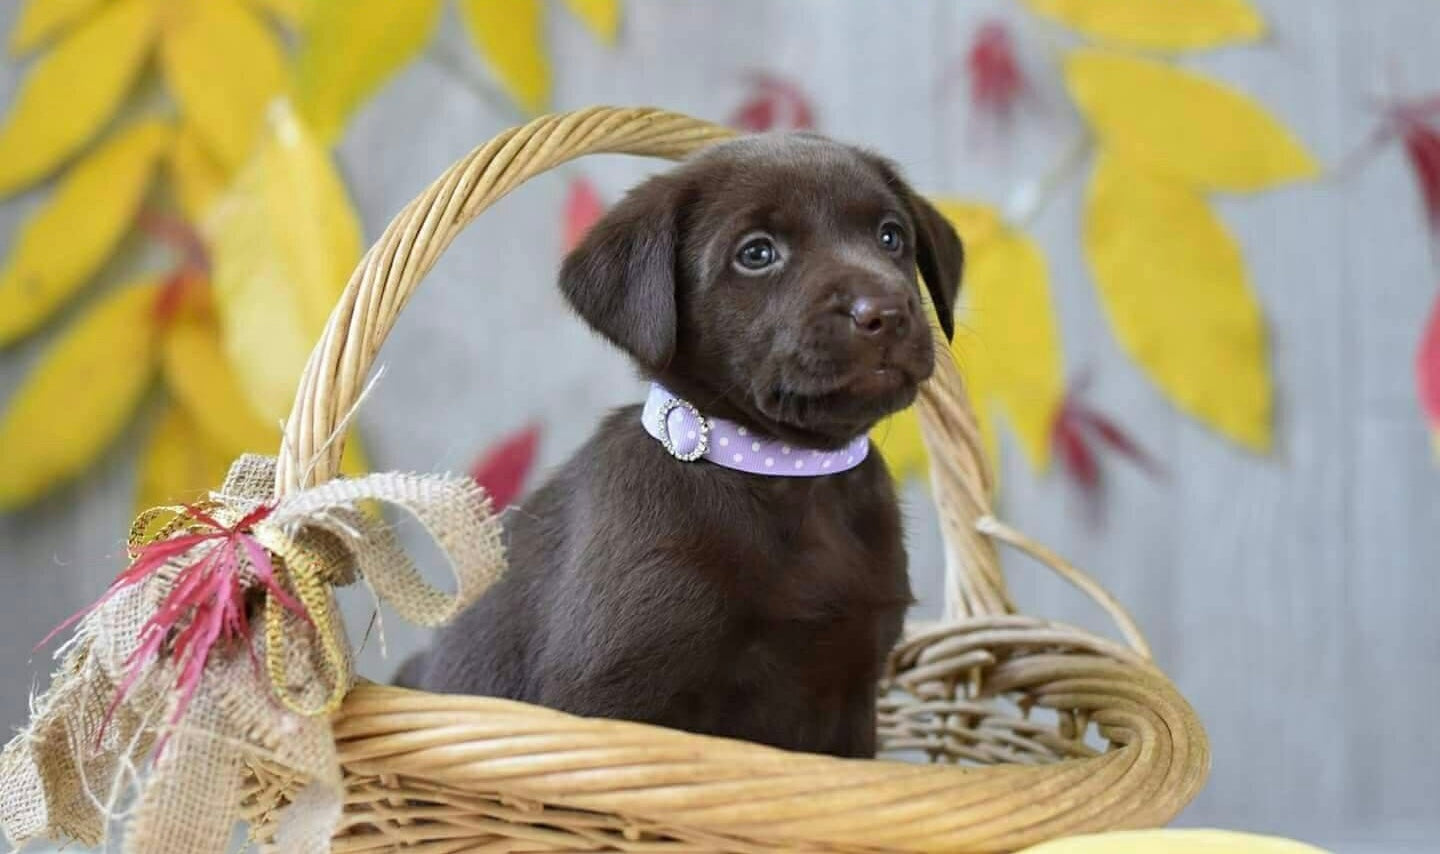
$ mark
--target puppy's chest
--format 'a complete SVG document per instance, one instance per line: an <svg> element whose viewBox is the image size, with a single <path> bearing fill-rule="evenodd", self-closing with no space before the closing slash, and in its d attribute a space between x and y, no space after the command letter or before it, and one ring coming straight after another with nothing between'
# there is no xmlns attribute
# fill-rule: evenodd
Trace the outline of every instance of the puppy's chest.
<svg viewBox="0 0 1440 854"><path fill-rule="evenodd" d="M733 614L734 638L739 658L761 668L801 669L819 681L846 681L871 671L886 654L911 599L897 509L883 501L874 506L855 502L854 497L779 491L761 514L763 531L751 531L749 554L734 563L738 573Z"/></svg>
<svg viewBox="0 0 1440 854"><path fill-rule="evenodd" d="M904 558L898 534L884 525L857 523L846 510L819 503L781 508L770 517L764 537L756 537L745 575L754 594L748 597L759 614L781 620L831 620L887 604L893 599L895 576L904 573Z"/></svg>

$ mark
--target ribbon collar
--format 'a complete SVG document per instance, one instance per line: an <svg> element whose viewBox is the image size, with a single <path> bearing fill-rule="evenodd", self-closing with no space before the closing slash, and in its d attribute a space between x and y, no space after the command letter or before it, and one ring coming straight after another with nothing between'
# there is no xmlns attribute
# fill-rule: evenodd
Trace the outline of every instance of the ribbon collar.
<svg viewBox="0 0 1440 854"><path fill-rule="evenodd" d="M728 420L706 416L693 404L675 395L657 383L652 383L642 414L643 429L662 444L671 455L682 462L692 462L703 459L723 467L753 474L783 477L811 477L841 473L858 467L869 453L869 437L863 434L837 450L819 450L798 447L764 436Z"/></svg>

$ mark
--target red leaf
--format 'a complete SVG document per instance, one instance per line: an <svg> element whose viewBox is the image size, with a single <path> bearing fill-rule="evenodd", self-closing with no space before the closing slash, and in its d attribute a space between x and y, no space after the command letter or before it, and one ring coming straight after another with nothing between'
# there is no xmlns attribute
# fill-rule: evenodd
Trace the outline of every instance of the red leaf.
<svg viewBox="0 0 1440 854"><path fill-rule="evenodd" d="M1110 417L1099 412L1085 402L1083 398L1091 383L1092 376L1088 369L1071 381L1060 410L1056 417L1056 444L1063 458L1064 448L1060 446L1059 432L1063 425L1076 434L1083 441L1084 435L1092 435L1108 448L1122 455L1150 475L1157 476L1163 474L1163 467L1147 452L1117 423Z"/></svg>
<svg viewBox="0 0 1440 854"><path fill-rule="evenodd" d="M1430 313L1417 356L1417 379L1421 405L1434 429L1440 430L1440 298L1437 299Z"/></svg>
<svg viewBox="0 0 1440 854"><path fill-rule="evenodd" d="M1100 484L1098 464L1093 452L1088 446L1075 421L1073 411L1068 407L1062 407L1053 427L1053 436L1061 459L1066 469L1076 481L1084 492L1092 494L1098 490Z"/></svg>
<svg viewBox="0 0 1440 854"><path fill-rule="evenodd" d="M171 215L151 210L144 210L139 214L138 223L140 229L156 240L169 245L180 257L179 268L186 272L208 275L210 268L209 252L198 230L187 221Z"/></svg>
<svg viewBox="0 0 1440 854"><path fill-rule="evenodd" d="M966 63L970 76L970 98L972 106L978 110L1002 118L1009 116L1018 98L1026 88L1026 81L1015 54L1013 42L1008 29L1002 22L992 20L985 23L977 30L966 57Z"/></svg>
<svg viewBox="0 0 1440 854"><path fill-rule="evenodd" d="M565 204L564 215L563 250L567 254L577 246L588 231L604 212L604 204L592 183L584 177L577 177L571 182Z"/></svg>
<svg viewBox="0 0 1440 854"><path fill-rule="evenodd" d="M1440 133L1424 122L1411 120L1403 122L1402 133L1407 153L1419 183L1427 215L1432 229L1440 233Z"/></svg>
<svg viewBox="0 0 1440 854"><path fill-rule="evenodd" d="M1094 432L1104 444L1128 459L1138 467L1152 475L1157 475L1161 472L1158 463L1127 433L1108 417L1092 410L1084 409L1076 413L1076 417L1085 427Z"/></svg>
<svg viewBox="0 0 1440 854"><path fill-rule="evenodd" d="M1071 382L1052 428L1052 442L1065 470L1077 483L1083 492L1093 495L1099 491L1101 476L1098 457L1092 442L1097 441L1103 446L1123 456L1153 477L1163 473L1160 465L1115 421L1091 408L1081 398L1090 381L1088 370Z"/></svg>
<svg viewBox="0 0 1440 854"><path fill-rule="evenodd" d="M488 494L497 512L510 505L522 492L527 477L533 466L541 433L539 425L531 425L507 438L484 454L471 468L471 476Z"/></svg>
<svg viewBox="0 0 1440 854"><path fill-rule="evenodd" d="M806 130L815 128L815 118L813 109L808 98L799 86L789 81L764 72L755 72L750 77L751 84L749 95L730 119L730 124L740 129L753 132L776 130Z"/></svg>
<svg viewBox="0 0 1440 854"><path fill-rule="evenodd" d="M198 289L202 282L198 275L181 268L172 273L164 279L153 305L153 317L162 326L170 322L192 298L199 295Z"/></svg>

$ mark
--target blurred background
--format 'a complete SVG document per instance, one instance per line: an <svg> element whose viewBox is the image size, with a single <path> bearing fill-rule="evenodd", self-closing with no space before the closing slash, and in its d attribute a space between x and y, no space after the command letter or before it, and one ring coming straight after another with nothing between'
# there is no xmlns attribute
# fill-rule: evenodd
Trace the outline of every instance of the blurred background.
<svg viewBox="0 0 1440 854"><path fill-rule="evenodd" d="M584 0L13 0L0 5L10 50L0 74L0 724L18 729L51 661L31 647L61 620L96 598L124 562L123 539L136 509L200 496L238 451L273 451L307 351L361 252L400 208L465 151L534 113L599 104L658 105L751 130L809 128L886 153L956 221L972 252L955 354L971 382L997 462L1005 518L1091 572L1132 609L1164 667L1196 706L1212 737L1214 775L1180 823L1282 834L1349 852L1433 852L1440 842L1440 403L1440 53L1440 6L1425 0L912 0L901 2ZM552 282L565 248L628 187L664 164L599 157L541 176L477 222L437 266L383 350L383 372L359 414L349 469L468 470L500 496L515 498L573 451L607 408L640 399L642 387L624 361L567 314ZM919 617L939 616L940 552L914 420L902 415L875 432L904 488ZM345 600L364 675L382 680L426 636L393 615L375 625L368 595ZM1022 558L1006 561L1023 610L1113 633L1099 610Z"/></svg>

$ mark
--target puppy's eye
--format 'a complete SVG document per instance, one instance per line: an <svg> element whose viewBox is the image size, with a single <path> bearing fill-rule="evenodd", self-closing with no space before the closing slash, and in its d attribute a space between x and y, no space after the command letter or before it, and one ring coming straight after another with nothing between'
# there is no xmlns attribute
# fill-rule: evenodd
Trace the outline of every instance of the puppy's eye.
<svg viewBox="0 0 1440 854"><path fill-rule="evenodd" d="M763 270L778 262L780 255L775 243L769 237L755 237L742 244L735 257L735 263L745 271L754 272Z"/></svg>
<svg viewBox="0 0 1440 854"><path fill-rule="evenodd" d="M883 249L891 253L899 253L904 247L904 234L900 226L892 222L885 222L881 227L878 233L878 240Z"/></svg>

